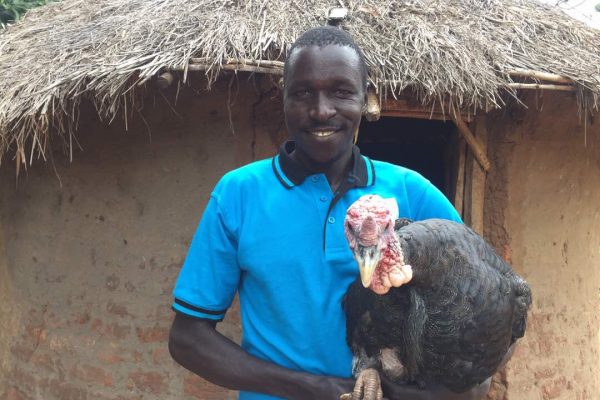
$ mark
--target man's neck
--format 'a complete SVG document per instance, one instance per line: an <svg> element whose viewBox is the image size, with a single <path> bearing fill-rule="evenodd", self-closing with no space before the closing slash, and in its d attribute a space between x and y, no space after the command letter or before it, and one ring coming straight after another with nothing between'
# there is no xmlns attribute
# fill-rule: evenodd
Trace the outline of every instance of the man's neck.
<svg viewBox="0 0 600 400"><path fill-rule="evenodd" d="M347 178L352 165L352 150L338 159L326 165L314 163L295 150L295 151L290 154L291 158L292 158L310 170L315 173L324 173L334 194L338 190L342 182Z"/></svg>
<svg viewBox="0 0 600 400"><path fill-rule="evenodd" d="M324 171L330 186L333 192L336 193L338 190L341 184L348 176L351 167L352 153L347 154L349 155L343 156L344 160L339 160L339 163L335 163L326 171Z"/></svg>

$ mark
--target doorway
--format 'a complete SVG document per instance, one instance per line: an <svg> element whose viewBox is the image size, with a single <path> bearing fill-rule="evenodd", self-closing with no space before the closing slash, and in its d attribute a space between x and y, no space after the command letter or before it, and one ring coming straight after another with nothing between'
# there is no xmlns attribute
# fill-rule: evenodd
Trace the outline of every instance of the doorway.
<svg viewBox="0 0 600 400"><path fill-rule="evenodd" d="M454 204L458 140L455 126L452 122L411 118L387 117L381 117L377 122L362 121L358 142L361 153L376 160L384 161L403 166L418 172L428 179Z"/></svg>

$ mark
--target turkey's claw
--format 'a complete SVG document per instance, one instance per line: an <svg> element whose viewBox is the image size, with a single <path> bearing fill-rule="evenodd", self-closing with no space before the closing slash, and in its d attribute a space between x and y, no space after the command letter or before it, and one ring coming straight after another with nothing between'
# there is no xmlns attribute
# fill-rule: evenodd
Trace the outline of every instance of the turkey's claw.
<svg viewBox="0 0 600 400"><path fill-rule="evenodd" d="M353 392L351 396L351 400L383 400L383 394L381 386L381 381L378 372L372 368L362 370L357 379Z"/></svg>

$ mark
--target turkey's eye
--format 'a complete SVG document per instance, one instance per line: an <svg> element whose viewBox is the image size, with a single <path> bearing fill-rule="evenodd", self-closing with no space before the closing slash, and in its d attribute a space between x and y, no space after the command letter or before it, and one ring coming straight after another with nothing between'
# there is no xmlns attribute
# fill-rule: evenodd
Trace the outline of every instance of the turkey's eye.
<svg viewBox="0 0 600 400"><path fill-rule="evenodd" d="M385 231L393 230L394 228L394 221L390 221L387 225L385 229L387 230Z"/></svg>
<svg viewBox="0 0 600 400"><path fill-rule="evenodd" d="M346 222L346 226L348 230L349 231L353 233L355 232L353 227L352 226L349 222Z"/></svg>

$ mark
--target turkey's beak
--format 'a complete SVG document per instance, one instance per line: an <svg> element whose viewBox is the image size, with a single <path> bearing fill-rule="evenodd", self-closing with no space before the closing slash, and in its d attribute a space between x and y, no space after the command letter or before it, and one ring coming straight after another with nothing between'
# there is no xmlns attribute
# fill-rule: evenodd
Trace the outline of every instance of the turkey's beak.
<svg viewBox="0 0 600 400"><path fill-rule="evenodd" d="M371 283L373 274L379 261L378 252L375 245L371 247L362 248L357 257L356 257L359 268L362 283L365 288L369 287Z"/></svg>

